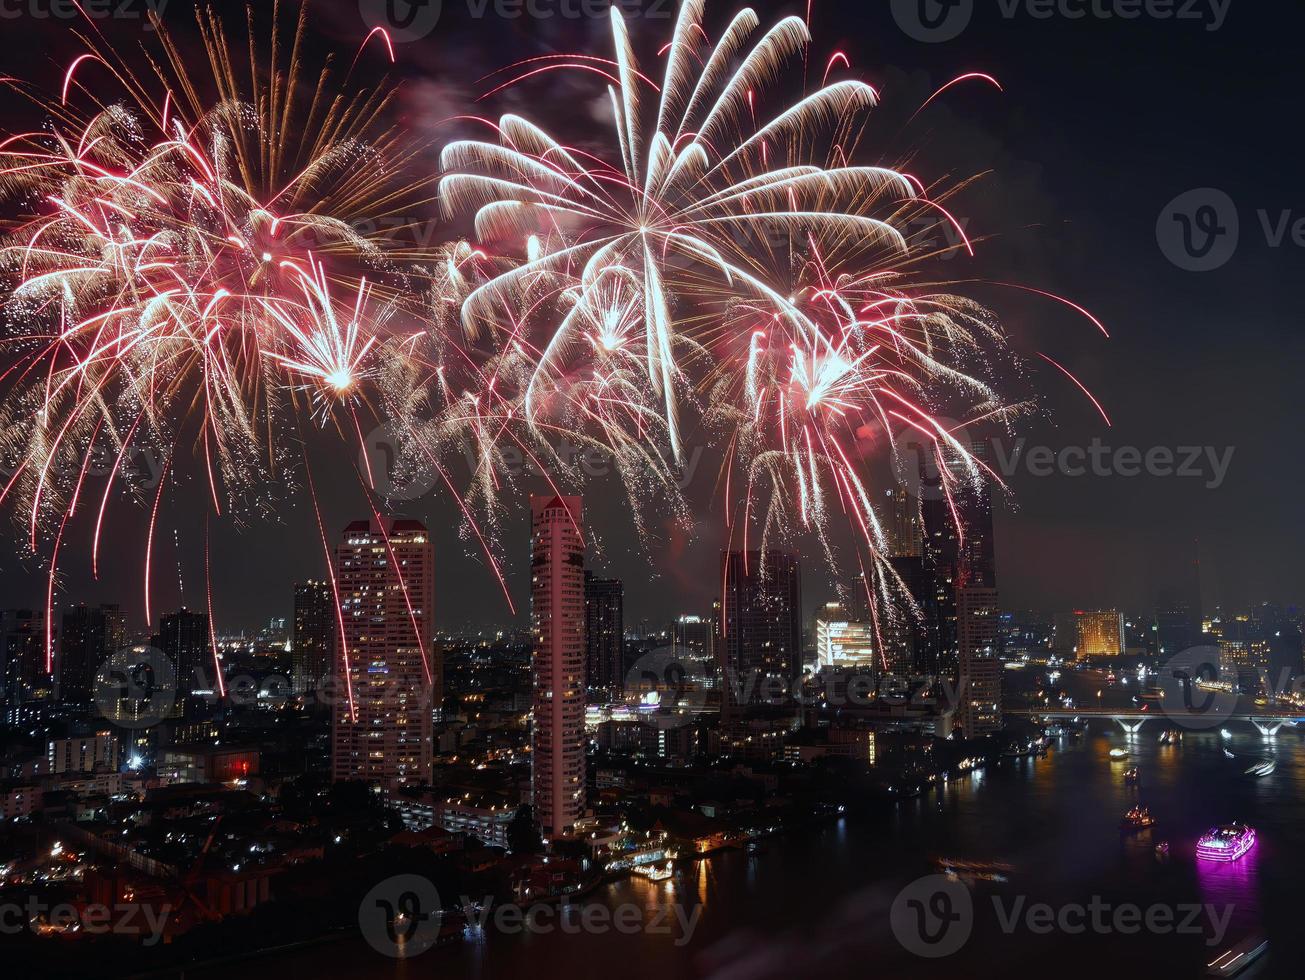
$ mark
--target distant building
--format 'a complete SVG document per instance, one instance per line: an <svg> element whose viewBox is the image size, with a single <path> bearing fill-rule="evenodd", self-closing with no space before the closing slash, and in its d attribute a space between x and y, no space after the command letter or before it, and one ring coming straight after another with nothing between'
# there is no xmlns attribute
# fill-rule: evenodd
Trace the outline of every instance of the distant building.
<svg viewBox="0 0 1305 980"><path fill-rule="evenodd" d="M669 626L671 645L677 656L693 662L697 669L693 672L702 678L707 690L717 690L720 685L720 671L715 649L716 637L715 619L719 614L718 609L712 616L705 616L688 614L677 617Z"/></svg>
<svg viewBox="0 0 1305 980"><path fill-rule="evenodd" d="M976 485L963 463L954 459L949 461L952 478L950 488L945 488L940 473L921 471L921 518L923 529L922 595L914 595L927 620L921 637L923 645L914 651L916 672L936 676L957 676L959 668L959 645L957 591L960 587L995 588L995 566L992 497L986 481ZM987 451L985 443L973 443L969 452L981 462Z"/></svg>
<svg viewBox="0 0 1305 980"><path fill-rule="evenodd" d="M586 680L588 689L605 699L621 693L625 674L624 655L623 586L619 580L599 578L586 570L584 577L585 618Z"/></svg>
<svg viewBox="0 0 1305 980"><path fill-rule="evenodd" d="M957 590L958 626L960 667L958 688L960 697L959 720L964 738L976 738L999 731L1002 726L1001 699L1002 666L997 651L999 617L998 596L996 588L963 586Z"/></svg>
<svg viewBox="0 0 1305 980"><path fill-rule="evenodd" d="M117 771L121 763L121 748L117 738L112 732L101 732L91 736L52 739L48 742L45 772L54 775L69 773L93 773L97 771Z"/></svg>
<svg viewBox="0 0 1305 980"><path fill-rule="evenodd" d="M886 511L886 532L890 557L923 557L923 529L918 495L911 493L906 487L894 487L885 491Z"/></svg>
<svg viewBox="0 0 1305 980"><path fill-rule="evenodd" d="M1156 651L1159 656L1169 658L1200 644L1201 638L1201 628L1199 619L1191 608L1184 603L1173 601L1157 609L1155 615Z"/></svg>
<svg viewBox="0 0 1305 980"><path fill-rule="evenodd" d="M534 693L531 747L533 812L546 838L568 834L585 813L585 603L583 510L580 496L532 496L532 604Z"/></svg>
<svg viewBox="0 0 1305 980"><path fill-rule="evenodd" d="M338 625L334 594L330 581L312 580L294 585L293 629L291 641L293 682L296 693L308 693L315 690L334 673L333 657L335 650Z"/></svg>
<svg viewBox="0 0 1305 980"><path fill-rule="evenodd" d="M176 746L163 749L158 766L160 776L182 783L228 783L246 779L260 772L260 752L255 748L205 746Z"/></svg>
<svg viewBox="0 0 1305 980"><path fill-rule="evenodd" d="M53 660L47 645L54 637L47 637L45 613L39 610L9 610L0 617L0 687L2 691L3 721L11 725L23 725L47 716L56 708L56 676L49 668Z"/></svg>
<svg viewBox="0 0 1305 980"><path fill-rule="evenodd" d="M349 524L334 551L334 573L340 596L343 633L337 636L332 718L332 776L335 781L358 780L392 789L429 783L432 752L433 712L443 696L440 666L433 646L434 556L429 531L419 521L399 519L384 527L363 520Z"/></svg>
<svg viewBox="0 0 1305 980"><path fill-rule="evenodd" d="M210 624L208 615L183 609L161 618L159 632L154 636L153 645L169 658L175 667L179 688L183 695L210 695L219 689L216 664L210 642Z"/></svg>
<svg viewBox="0 0 1305 980"><path fill-rule="evenodd" d="M60 640L59 673L59 698L61 703L83 712L90 711L95 699L95 680L98 669L114 654L126 646L125 618L119 606L110 604L91 608L83 604L63 612Z"/></svg>
<svg viewBox="0 0 1305 980"><path fill-rule="evenodd" d="M1099 611L1080 611L1076 613L1077 638L1076 647L1077 659L1117 657L1125 653L1124 615L1116 610Z"/></svg>
<svg viewBox="0 0 1305 980"><path fill-rule="evenodd" d="M756 690L764 688L766 679L778 679L787 684L795 683L802 671L801 580L799 562L794 555L778 551L722 552L721 580L723 596L717 646L725 681L725 710L732 712L753 706L736 703L735 688Z"/></svg>
<svg viewBox="0 0 1305 980"><path fill-rule="evenodd" d="M840 603L828 603L821 609L816 621L817 664L819 668L853 669L871 671L875 670L877 658L874 627L871 622L854 620Z"/></svg>

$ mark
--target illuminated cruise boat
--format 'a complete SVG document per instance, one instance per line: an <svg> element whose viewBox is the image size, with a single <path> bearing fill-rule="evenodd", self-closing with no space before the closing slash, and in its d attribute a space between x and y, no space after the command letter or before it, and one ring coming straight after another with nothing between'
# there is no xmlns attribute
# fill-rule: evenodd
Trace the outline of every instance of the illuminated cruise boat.
<svg viewBox="0 0 1305 980"><path fill-rule="evenodd" d="M1253 848L1256 842L1255 830L1241 823L1236 823L1214 828L1197 841L1197 858L1215 862L1232 862L1241 858Z"/></svg>

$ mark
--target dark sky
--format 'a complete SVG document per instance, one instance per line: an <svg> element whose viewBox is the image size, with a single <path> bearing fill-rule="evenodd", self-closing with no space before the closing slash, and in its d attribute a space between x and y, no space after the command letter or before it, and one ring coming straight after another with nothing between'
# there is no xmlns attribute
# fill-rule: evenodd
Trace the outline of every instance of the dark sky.
<svg viewBox="0 0 1305 980"><path fill-rule="evenodd" d="M1230 464L1220 486L1208 454L1197 477L1014 475L996 521L999 583L1009 605L1047 610L1117 604L1141 612L1177 580L1182 561L1199 547L1206 602L1228 604L1305 599L1299 370L1305 359L1298 280L1305 254L1289 233L1277 248L1266 230L1305 217L1300 185L1299 38L1305 34L1302 6L1231 1L1221 23L1205 1L1190 7L1202 19L1034 16L1045 5L976 0L969 25L951 40L926 44L907 35L893 15L910 17L912 3L814 0L815 64L845 50L856 74L882 90L885 104L872 119L865 154L888 164L913 155L913 171L935 178L986 174L951 205L972 235L987 236L976 258L950 261L946 276L1020 283L1061 294L1093 310L1114 335L1108 341L1066 307L1009 289L977 284L967 291L999 314L1019 352L1053 355L1097 393L1115 426L1107 425L1073 384L1044 363L1031 380L1044 395L1044 411L1023 426L1027 446L1160 448L1205 447ZM459 131L438 121L468 110L476 78L514 59L569 49L608 55L605 21L559 17L541 20L469 16L480 0L444 0L443 17L429 37L397 48L405 83L403 113L414 134L437 144ZM668 531L649 552L638 544L614 486L596 486L589 503L606 549L595 565L626 580L628 620L702 610L712 598L721 516L709 507L715 464L705 457L695 481L704 504L695 537ZM212 525L214 601L220 628L248 625L289 610L292 580L322 572L321 549L304 495L296 494L275 521ZM439 555L437 616L443 627L505 621L509 615L492 576L457 531L456 510L436 493L405 507L433 527ZM1186 272L1169 259L1157 240L1157 227L1179 227L1166 208L1177 196L1202 187L1224 192L1240 218L1240 241L1231 259L1214 271ZM90 583L85 533L71 534L63 562L66 598L123 602L140 624L144 512L123 508L105 542L101 582ZM173 495L160 521L156 604L203 603L203 498L194 484ZM25 16L5 22L0 73L38 79L56 90L64 64L79 51L67 22ZM582 123L599 85L547 80L490 104L561 126ZM328 530L368 513L345 462L330 463L326 442L314 449ZM18 532L8 527L0 560L0 607L42 601L40 566L17 556ZM367 29L353 0L316 4L311 44L335 44L350 58ZM504 528L502 553L518 608L525 609L526 518L518 506ZM959 86L908 127L904 121L934 88L968 70L993 73L1006 90ZM663 44L669 21L633 18L644 53ZM120 44L137 43L139 23L114 21L101 26ZM825 597L815 551L809 551L807 603ZM756 3L765 25L806 5ZM19 106L0 93L0 130L18 125ZM183 0L164 8L169 24L185 25L189 15ZM380 71L379 51L368 49L361 68ZM1131 10L1132 4L1097 1L1096 9ZM734 8L712 3L716 25Z"/></svg>

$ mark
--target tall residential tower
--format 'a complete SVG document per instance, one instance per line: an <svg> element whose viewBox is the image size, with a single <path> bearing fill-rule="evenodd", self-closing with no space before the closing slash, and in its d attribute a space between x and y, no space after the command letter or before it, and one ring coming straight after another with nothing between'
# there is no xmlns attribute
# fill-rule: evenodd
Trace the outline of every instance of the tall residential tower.
<svg viewBox="0 0 1305 980"><path fill-rule="evenodd" d="M400 519L385 527L364 520L350 524L334 554L334 569L341 605L343 632L337 635L335 660L337 679L332 717L333 780L359 780L393 789L428 784L430 777L433 716L442 696L441 670L432 644L434 599L433 548L427 527L417 521Z"/></svg>
<svg viewBox="0 0 1305 980"><path fill-rule="evenodd" d="M580 496L532 496L532 600L533 664L532 795L534 814L546 838L566 834L583 815L585 803L585 596L583 514Z"/></svg>

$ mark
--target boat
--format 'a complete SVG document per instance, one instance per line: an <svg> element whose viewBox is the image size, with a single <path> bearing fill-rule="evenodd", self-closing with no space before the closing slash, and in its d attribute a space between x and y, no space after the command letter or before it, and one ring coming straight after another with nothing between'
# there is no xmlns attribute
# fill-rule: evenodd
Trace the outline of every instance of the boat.
<svg viewBox="0 0 1305 980"><path fill-rule="evenodd" d="M1273 774L1276 770L1276 760L1272 759L1266 759L1252 766L1246 770L1246 774L1257 778Z"/></svg>
<svg viewBox="0 0 1305 980"><path fill-rule="evenodd" d="M1140 771L1135 767L1125 771L1124 778L1126 784L1135 785L1140 784Z"/></svg>
<svg viewBox="0 0 1305 980"><path fill-rule="evenodd" d="M1223 751L1226 758L1230 759L1234 759L1237 757L1231 751L1224 747Z"/></svg>
<svg viewBox="0 0 1305 980"><path fill-rule="evenodd" d="M1268 949L1268 939L1260 934L1253 934L1222 953L1207 965L1207 975L1219 977L1232 977L1244 970L1263 955Z"/></svg>
<svg viewBox="0 0 1305 980"><path fill-rule="evenodd" d="M1234 823L1213 828L1198 840L1196 851L1199 859L1212 862L1227 863L1237 861L1248 853L1256 844L1256 835L1253 829L1241 823Z"/></svg>
<svg viewBox="0 0 1305 980"><path fill-rule="evenodd" d="M945 857L937 859L937 865L940 871L951 880L978 881L986 881L998 883L1009 882L1008 873L1013 870L1011 865L998 862L989 862L954 860Z"/></svg>
<svg viewBox="0 0 1305 980"><path fill-rule="evenodd" d="M1233 737L1232 733L1226 728L1220 728L1220 736L1225 740L1231 740Z"/></svg>
<svg viewBox="0 0 1305 980"><path fill-rule="evenodd" d="M1128 757L1129 753L1127 749L1121 748L1112 748L1109 752L1110 759L1122 759Z"/></svg>
<svg viewBox="0 0 1305 980"><path fill-rule="evenodd" d="M1131 808L1124 816L1121 821L1120 828L1123 832L1134 832L1146 829L1154 826L1155 820L1146 807L1138 805Z"/></svg>
<svg viewBox="0 0 1305 980"><path fill-rule="evenodd" d="M632 869L632 871L650 881L658 882L669 879L673 874L671 863L668 861L664 867L648 866L638 866Z"/></svg>
<svg viewBox="0 0 1305 980"><path fill-rule="evenodd" d="M1182 742L1183 738L1183 732L1173 729L1167 729L1160 734L1158 741L1160 745L1174 745Z"/></svg>
<svg viewBox="0 0 1305 980"><path fill-rule="evenodd" d="M1171 847L1169 841L1163 841L1155 845L1155 856L1158 861L1166 861L1170 858Z"/></svg>

